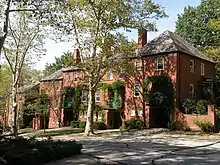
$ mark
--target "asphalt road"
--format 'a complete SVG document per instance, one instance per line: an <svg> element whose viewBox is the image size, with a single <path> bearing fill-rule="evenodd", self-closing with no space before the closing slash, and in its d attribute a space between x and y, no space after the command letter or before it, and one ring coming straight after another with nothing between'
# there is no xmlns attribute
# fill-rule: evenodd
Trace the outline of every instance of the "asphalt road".
<svg viewBox="0 0 220 165"><path fill-rule="evenodd" d="M112 137L94 137L88 138L82 137L73 138L83 144L83 155L78 157L70 158L60 161L60 165L73 164L86 165L101 164L134 165L140 165L144 164L155 165L215 165L220 164L220 140L217 139L213 140L199 140L194 138L186 137L167 137L162 134L155 134L151 135L147 134L143 134L140 132L138 133L130 133L123 135ZM66 136L64 137L56 137L59 139L74 139L71 137Z"/></svg>

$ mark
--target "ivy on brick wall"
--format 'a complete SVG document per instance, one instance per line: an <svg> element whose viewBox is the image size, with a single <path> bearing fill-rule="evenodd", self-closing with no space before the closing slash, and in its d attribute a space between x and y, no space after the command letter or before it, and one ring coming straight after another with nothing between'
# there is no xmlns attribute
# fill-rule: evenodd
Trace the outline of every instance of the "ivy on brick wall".
<svg viewBox="0 0 220 165"><path fill-rule="evenodd" d="M125 100L125 91L124 82L123 82L119 80L111 84L103 83L100 84L99 87L104 90L108 91L108 97L106 101L106 103L109 108L112 108L118 110L124 109L123 108Z"/></svg>
<svg viewBox="0 0 220 165"><path fill-rule="evenodd" d="M167 75L157 75L155 76L150 76L145 79L143 85L144 100L150 104L152 106L164 108L169 109L173 106L174 100L174 93L173 84L171 78Z"/></svg>
<svg viewBox="0 0 220 165"><path fill-rule="evenodd" d="M82 85L77 85L76 87L72 87L70 86L64 87L60 97L61 99L62 106L65 110L65 108L71 109L73 110L74 118L73 120L78 120L80 109L81 111L81 105L82 103L81 98L83 89L84 90L86 90L86 86Z"/></svg>

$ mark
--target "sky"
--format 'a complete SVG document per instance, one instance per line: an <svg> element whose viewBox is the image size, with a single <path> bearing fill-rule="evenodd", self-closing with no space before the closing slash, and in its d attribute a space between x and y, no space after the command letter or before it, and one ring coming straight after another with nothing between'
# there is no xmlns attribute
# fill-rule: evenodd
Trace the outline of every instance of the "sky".
<svg viewBox="0 0 220 165"><path fill-rule="evenodd" d="M185 6L195 6L199 4L201 0L155 0L153 1L161 5L164 9L166 13L169 17L164 19L158 20L157 23L156 21L157 25L158 32L149 32L148 35L148 40L151 40L157 36L161 33L167 30L174 31L175 31L175 23L177 20L177 15L183 12ZM45 64L47 63L51 63L55 61L55 57L59 57L65 52L69 51L73 51L74 47L73 43L69 42L57 43L53 40L47 39L46 42L45 47L47 50L46 55L41 58L39 62L37 60L35 68L40 70L44 69ZM132 40L137 41L138 36L137 35L137 30L133 30L132 32L126 32L125 35L129 37L128 38Z"/></svg>

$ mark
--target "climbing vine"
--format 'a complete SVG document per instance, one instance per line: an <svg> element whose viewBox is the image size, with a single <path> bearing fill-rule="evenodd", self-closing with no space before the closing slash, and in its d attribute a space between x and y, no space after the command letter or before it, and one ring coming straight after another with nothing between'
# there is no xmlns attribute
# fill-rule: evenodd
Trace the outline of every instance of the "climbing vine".
<svg viewBox="0 0 220 165"><path fill-rule="evenodd" d="M69 108L73 110L74 111L73 113L74 115L73 120L78 120L80 109L81 111L81 107L82 101L81 102L82 91L87 89L85 85L79 85L75 87L67 86L66 88L65 86L61 94L61 99L62 107L65 108Z"/></svg>
<svg viewBox="0 0 220 165"><path fill-rule="evenodd" d="M123 82L119 80L111 84L104 83L103 82L100 86L101 89L109 91L108 92L108 97L106 101L109 107L117 110L121 110L123 108L122 106L124 105L125 97L125 91L124 82Z"/></svg>
<svg viewBox="0 0 220 165"><path fill-rule="evenodd" d="M159 75L155 76L151 76L144 80L143 86L144 96L144 100L147 102L152 106L164 108L169 109L173 106L174 98L174 91L172 81L169 76L165 75ZM151 84L151 88L149 87Z"/></svg>
<svg viewBox="0 0 220 165"><path fill-rule="evenodd" d="M119 80L111 84L103 83L100 86L101 89L109 91L108 92L108 97L106 101L108 107L106 108L111 108L116 110L119 111L120 111L120 115L123 122L124 124L124 112L125 96L125 89L124 82Z"/></svg>

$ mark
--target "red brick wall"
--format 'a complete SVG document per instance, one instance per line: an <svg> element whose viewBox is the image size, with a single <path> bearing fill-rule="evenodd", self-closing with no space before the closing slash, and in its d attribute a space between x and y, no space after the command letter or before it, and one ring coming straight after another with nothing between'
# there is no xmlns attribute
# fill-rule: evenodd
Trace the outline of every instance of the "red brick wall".
<svg viewBox="0 0 220 165"><path fill-rule="evenodd" d="M176 123L181 125L185 127L189 127L192 130L194 130L197 131L201 129L195 124L194 125L194 121L198 120L201 121L210 121L214 126L216 125L215 118L216 118L215 114L215 110L214 105L209 105L208 108L208 114L206 115L198 115L184 114L180 111L177 108L176 110L175 117L175 121Z"/></svg>
<svg viewBox="0 0 220 165"><path fill-rule="evenodd" d="M40 82L40 92L45 91L45 94L49 94L48 95L50 99L49 112L49 119L48 128L58 128L59 126L59 117L61 114L61 124L63 121L63 115L62 111L64 110L54 107L54 103L55 99L59 101L60 101L60 95L63 88L63 82L61 78L60 80L50 81Z"/></svg>
<svg viewBox="0 0 220 165"><path fill-rule="evenodd" d="M132 109L135 109L135 118L143 118L142 116L138 116L138 110L142 110L143 116L145 112L145 115L146 125L149 126L149 107L143 103L142 91L139 93L141 93L140 97L134 97L133 90L133 86L135 82L137 82L141 84L142 87L142 80L148 77L148 76L159 75L164 73L171 77L172 81L174 85L174 88L176 88L177 66L177 56L176 52L171 54L163 55L160 56L164 56L164 70L162 71L157 71L156 68L156 60L158 56L150 56L143 58L143 62L144 66L142 64L141 68L144 72L144 75L142 75L142 71L141 71L137 74L136 74L135 78L131 78L126 80L126 90L125 109L125 119L127 120L131 118L130 114ZM145 111L143 111L143 106L145 109ZM135 61L133 62L137 61L139 60L133 60Z"/></svg>
<svg viewBox="0 0 220 165"><path fill-rule="evenodd" d="M179 79L178 81L179 85L178 88L178 92L180 95L179 101L180 103L184 101L185 98L189 98L190 96L189 94L190 84L194 84L195 88L196 96L196 98L200 99L201 97L201 82L203 78L203 76L201 76L201 63L204 63L205 69L205 73L204 77L215 77L215 64L211 63L195 57L181 53L179 53L178 56L178 66L179 64L178 71L179 76L178 74ZM190 72L190 60L194 60L195 64L195 72L193 73Z"/></svg>
<svg viewBox="0 0 220 165"><path fill-rule="evenodd" d="M41 117L38 115L36 115L33 119L32 124L32 128L35 130L40 130L42 127L42 123L43 125Z"/></svg>

